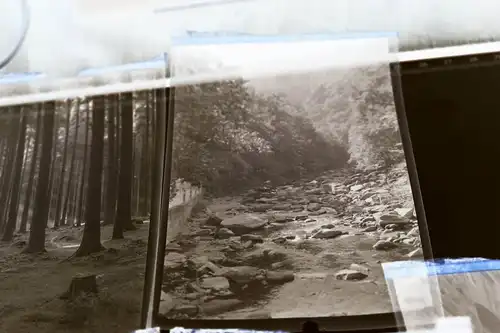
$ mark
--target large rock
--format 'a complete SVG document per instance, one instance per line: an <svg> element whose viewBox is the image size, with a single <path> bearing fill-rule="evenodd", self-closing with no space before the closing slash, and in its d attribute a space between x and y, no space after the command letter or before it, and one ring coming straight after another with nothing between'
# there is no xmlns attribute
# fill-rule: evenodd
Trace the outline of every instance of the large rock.
<svg viewBox="0 0 500 333"><path fill-rule="evenodd" d="M404 218L410 219L411 218L414 216L414 211L413 207L409 207L405 208L398 208L394 210L398 215Z"/></svg>
<svg viewBox="0 0 500 333"><path fill-rule="evenodd" d="M398 246L395 244L387 240L379 240L373 247L374 250L385 251L397 248Z"/></svg>
<svg viewBox="0 0 500 333"><path fill-rule="evenodd" d="M217 239L228 239L236 235L229 229L227 228L221 228L221 229L217 231L216 235L215 235Z"/></svg>
<svg viewBox="0 0 500 333"><path fill-rule="evenodd" d="M171 295L166 293L163 290L161 293L161 297L159 307L159 313L162 315L166 315L176 306L178 302Z"/></svg>
<svg viewBox="0 0 500 333"><path fill-rule="evenodd" d="M222 269L212 262L211 262L209 258L205 256L201 256L197 257L192 257L187 260L191 267L194 267L198 273L202 274L209 273L207 274L212 274L217 276L222 274L224 270Z"/></svg>
<svg viewBox="0 0 500 333"><path fill-rule="evenodd" d="M375 213L374 216L376 220L381 227L384 227L392 224L398 226L405 226L411 224L410 220L406 218L402 217L398 214L394 213L387 214L379 213Z"/></svg>
<svg viewBox="0 0 500 333"><path fill-rule="evenodd" d="M314 212L320 210L321 208L321 204L317 203L313 203L315 202L308 204L307 206L307 210L310 211Z"/></svg>
<svg viewBox="0 0 500 333"><path fill-rule="evenodd" d="M230 230L236 234L240 235L254 231L263 228L268 222L259 217L255 215L251 214L241 214L228 218L224 219L221 224L221 226Z"/></svg>
<svg viewBox="0 0 500 333"><path fill-rule="evenodd" d="M243 256L243 261L252 266L268 266L274 263L282 261L287 259L287 253L267 248L263 248L259 248L254 251Z"/></svg>
<svg viewBox="0 0 500 333"><path fill-rule="evenodd" d="M168 270L174 270L182 268L184 264L187 260L187 258L184 254L175 252L170 252L165 256L164 263L164 268Z"/></svg>
<svg viewBox="0 0 500 333"><path fill-rule="evenodd" d="M201 287L206 288L204 289L221 290L226 290L230 288L229 281L224 277L210 277L203 279L201 282Z"/></svg>
<svg viewBox="0 0 500 333"><path fill-rule="evenodd" d="M213 212L211 215L210 213L205 222L206 225L218 227L221 223L223 220L215 214Z"/></svg>
<svg viewBox="0 0 500 333"><path fill-rule="evenodd" d="M344 232L338 230L328 229L322 229L320 230L312 236L312 238L319 239L331 239L336 238L344 234Z"/></svg>
<svg viewBox="0 0 500 333"><path fill-rule="evenodd" d="M265 272L257 268L249 266L241 266L235 267L230 268L224 273L224 277L233 282L239 284L246 284L250 283L254 281L263 280Z"/></svg>
<svg viewBox="0 0 500 333"><path fill-rule="evenodd" d="M336 273L335 276L337 280L346 280L350 281L357 280L361 280L367 277L366 273L355 270L349 269L345 269Z"/></svg>

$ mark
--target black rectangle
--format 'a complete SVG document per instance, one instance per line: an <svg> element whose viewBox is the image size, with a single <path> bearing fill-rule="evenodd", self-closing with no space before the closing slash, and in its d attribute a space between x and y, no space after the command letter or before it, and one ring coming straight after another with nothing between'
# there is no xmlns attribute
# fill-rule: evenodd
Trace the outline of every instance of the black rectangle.
<svg viewBox="0 0 500 333"><path fill-rule="evenodd" d="M417 210L425 214L433 256L437 258L479 257L500 258L500 248L497 244L500 216L496 205L500 199L499 187L500 181L500 144L497 134L500 128L500 100L498 96L498 84L500 80L500 53L485 53L405 62L393 66L393 75L400 75L401 86L394 86L399 116L407 123L409 141L405 148L406 154L414 158L414 170L417 174L421 199L416 201Z"/></svg>

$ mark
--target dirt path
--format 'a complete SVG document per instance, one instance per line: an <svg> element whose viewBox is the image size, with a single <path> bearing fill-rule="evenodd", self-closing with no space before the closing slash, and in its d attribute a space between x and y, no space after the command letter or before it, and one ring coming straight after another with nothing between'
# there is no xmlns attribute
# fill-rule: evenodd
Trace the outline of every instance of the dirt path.
<svg viewBox="0 0 500 333"><path fill-rule="evenodd" d="M269 186L251 191L240 198L219 198L208 205L206 212L194 218L187 235L168 247L164 302L167 317L196 316L202 318L276 318L300 316L320 316L355 315L384 312L392 310L380 262L403 260L421 254L418 250L420 242L411 206L411 194L405 170L400 168L391 171L388 175L379 172L347 176L341 173L329 173L314 181L273 188ZM253 290L250 294L244 292L245 288Z"/></svg>
<svg viewBox="0 0 500 333"><path fill-rule="evenodd" d="M128 232L125 240L110 240L113 227L107 226L102 228L103 244L107 250L89 257L67 261L63 261L74 253L80 242L83 228L62 228L57 231L48 230L46 246L48 253L37 256L19 254L26 242L27 235L18 236L13 244L0 244L0 331L5 332L107 332L127 332L137 328L139 318L143 284L143 279L148 229L148 224L138 224L136 231ZM72 278L80 274L97 274L99 290L99 298L83 298L73 302L64 301L59 298L67 289Z"/></svg>

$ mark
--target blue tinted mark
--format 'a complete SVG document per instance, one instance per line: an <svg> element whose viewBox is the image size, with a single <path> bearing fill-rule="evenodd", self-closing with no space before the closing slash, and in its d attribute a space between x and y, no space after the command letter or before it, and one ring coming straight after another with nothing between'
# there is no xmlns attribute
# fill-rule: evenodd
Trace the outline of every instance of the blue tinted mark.
<svg viewBox="0 0 500 333"><path fill-rule="evenodd" d="M461 274L465 273L500 270L500 260L492 260L481 258L465 258L463 259L449 259L434 261L429 261L424 263L420 262L414 262L410 261L404 262L395 262L384 266L384 274L387 279L395 279L416 276L429 276L453 274Z"/></svg>
<svg viewBox="0 0 500 333"><path fill-rule="evenodd" d="M29 82L38 79L45 77L45 75L41 73L35 72L31 73L0 73L0 85L5 84L12 84Z"/></svg>
<svg viewBox="0 0 500 333"><path fill-rule="evenodd" d="M81 71L77 76L79 77L92 76L122 72L134 71L139 70L156 69L160 69L165 68L166 65L163 57L159 58L160 57L147 61L115 66L96 68L92 68Z"/></svg>
<svg viewBox="0 0 500 333"><path fill-rule="evenodd" d="M112 66L97 68L91 68L83 70L77 74L77 77L87 77L96 76L113 73L139 70L158 69L165 69L167 65L166 61L168 58L166 53L165 53L147 61L121 65L117 66ZM0 73L0 85L16 84L29 83L39 79L46 78L45 74L37 72L31 73Z"/></svg>
<svg viewBox="0 0 500 333"><path fill-rule="evenodd" d="M188 31L186 36L172 38L172 44L177 45L195 45L218 44L231 44L254 43L274 43L293 42L316 41L330 41L350 39L388 38L395 38L399 35L395 32L365 32L342 34L329 33L313 34L285 35L255 35L238 32L229 32L225 31L215 32L198 32Z"/></svg>

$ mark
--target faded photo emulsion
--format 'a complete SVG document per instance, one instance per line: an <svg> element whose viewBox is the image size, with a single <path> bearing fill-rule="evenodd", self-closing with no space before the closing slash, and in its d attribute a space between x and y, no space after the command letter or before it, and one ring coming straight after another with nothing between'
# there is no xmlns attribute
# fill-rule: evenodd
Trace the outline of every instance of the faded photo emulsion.
<svg viewBox="0 0 500 333"><path fill-rule="evenodd" d="M159 316L170 319L246 319L345 316L393 312L381 266L382 262L422 258L421 243L395 109L388 61L369 63L355 60L368 52L371 41L348 46L337 41L307 42L290 41L271 43L247 43L179 45L172 48L172 82L177 82L171 108L175 114L172 163L171 202ZM187 188L198 193L191 201L177 202ZM388 54L387 41L384 52Z"/></svg>
<svg viewBox="0 0 500 333"><path fill-rule="evenodd" d="M165 78L165 64L162 57L147 62L115 67L87 70L72 78L52 78L45 74L5 73L0 76L0 222L0 332L131 332L139 327L147 248L152 182L153 129L158 113L164 112L164 90L138 88L134 82Z"/></svg>

